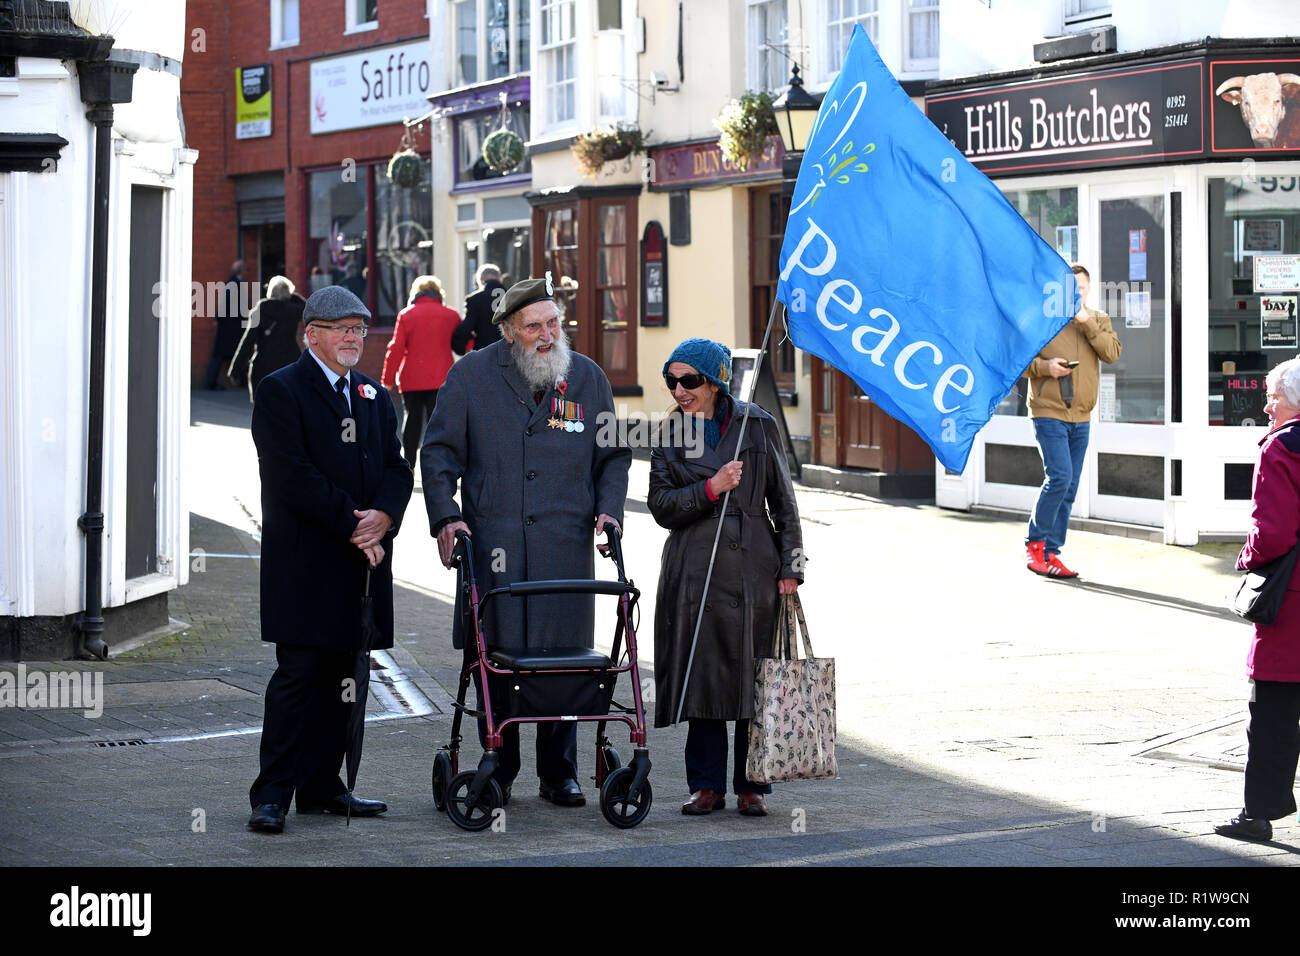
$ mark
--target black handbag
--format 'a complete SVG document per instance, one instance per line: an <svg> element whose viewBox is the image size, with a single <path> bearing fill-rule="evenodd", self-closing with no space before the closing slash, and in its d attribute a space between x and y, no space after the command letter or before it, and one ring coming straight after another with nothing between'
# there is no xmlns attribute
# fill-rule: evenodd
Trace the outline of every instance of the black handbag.
<svg viewBox="0 0 1300 956"><path fill-rule="evenodd" d="M1239 617L1256 624L1271 625L1277 618L1300 554L1300 540L1289 552L1260 568L1246 572L1228 608Z"/></svg>

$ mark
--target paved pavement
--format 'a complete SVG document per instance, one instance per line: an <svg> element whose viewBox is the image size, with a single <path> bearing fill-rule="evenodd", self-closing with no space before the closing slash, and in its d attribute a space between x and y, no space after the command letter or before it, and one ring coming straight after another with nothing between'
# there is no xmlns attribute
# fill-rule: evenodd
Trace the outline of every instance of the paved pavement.
<svg viewBox="0 0 1300 956"><path fill-rule="evenodd" d="M1280 821L1273 842L1256 845L1224 840L1211 832L1241 804L1247 628L1220 609L1233 580L1231 544L1181 549L1105 534L1072 532L1065 554L1084 576L1078 584L1040 579L1024 571L1019 522L800 488L809 565L803 595L817 654L838 659L840 778L776 787L767 819L742 818L731 808L702 819L681 817L683 730L652 730L654 807L642 826L622 832L604 822L590 784L586 809L557 809L534 795L530 753L499 830L465 833L432 808L429 780L432 752L447 739L459 657L448 643L452 575L437 564L417 490L395 550L397 644L376 672L358 794L389 801L386 817L353 822L291 815L285 834L275 837L247 832L247 790L256 771L263 689L274 667L274 646L261 642L257 622L258 487L246 400L237 394L196 393L187 470L193 553L191 583L172 595L170 632L113 653L108 662L25 662L25 670L103 675L103 714L41 707L0 708L0 859L7 865L559 865L1224 866L1279 867L1297 863L1295 820ZM627 534L629 575L641 584L645 677L652 673L653 592L663 535L645 511L647 465L634 464ZM580 730L582 767L590 773L590 727ZM598 609L598 627L613 627L611 604ZM472 767L479 751L471 739L463 766Z"/></svg>

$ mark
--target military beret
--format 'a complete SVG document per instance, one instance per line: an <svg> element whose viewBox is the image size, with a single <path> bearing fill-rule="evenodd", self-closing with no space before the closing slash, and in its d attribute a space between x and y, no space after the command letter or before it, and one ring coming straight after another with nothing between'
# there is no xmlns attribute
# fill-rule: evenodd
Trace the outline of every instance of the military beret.
<svg viewBox="0 0 1300 956"><path fill-rule="evenodd" d="M322 288L313 293L306 301L303 320L306 325L315 322L331 322L350 317L360 317L369 321L372 315L362 301L353 293L343 286L331 285Z"/></svg>
<svg viewBox="0 0 1300 956"><path fill-rule="evenodd" d="M500 324L507 320L513 313L526 306L541 301L553 301L554 288L549 270L544 277L522 280L516 283L500 297L492 318L493 324Z"/></svg>

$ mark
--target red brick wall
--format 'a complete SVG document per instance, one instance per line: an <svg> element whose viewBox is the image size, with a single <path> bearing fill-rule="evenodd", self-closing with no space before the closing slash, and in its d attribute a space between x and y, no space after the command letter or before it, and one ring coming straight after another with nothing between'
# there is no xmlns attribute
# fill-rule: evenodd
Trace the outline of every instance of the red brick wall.
<svg viewBox="0 0 1300 956"><path fill-rule="evenodd" d="M217 0L190 0L186 5L186 34L189 39L183 63L181 98L188 145L200 152L194 171L193 203L192 282L224 282L238 253L233 185L226 175L227 130L233 130L232 102L233 74L228 71L228 21L225 5ZM200 384L208 363L216 330L215 320L202 314L192 315L191 380Z"/></svg>
<svg viewBox="0 0 1300 956"><path fill-rule="evenodd" d="M182 101L190 146L201 151L195 170L193 282L224 281L238 252L238 228L232 176L275 171L285 172L285 252L288 277L306 293L308 276L304 273L302 167L328 167L350 158L359 163L388 157L399 147L401 124L316 136L310 134L310 59L429 35L424 0L380 0L378 29L346 35L345 5L341 0L300 0L300 42L295 46L270 51L270 15L267 0L191 0L187 5L187 33L201 27L205 31L206 52L187 51L182 82ZM235 68L271 63L272 91L272 136L250 140L234 139ZM192 377L201 380L211 354L216 322L211 318L193 317ZM368 338L360 369L378 379L388 335L376 334ZM430 147L427 128L416 148L425 151ZM255 265L245 278L256 279Z"/></svg>

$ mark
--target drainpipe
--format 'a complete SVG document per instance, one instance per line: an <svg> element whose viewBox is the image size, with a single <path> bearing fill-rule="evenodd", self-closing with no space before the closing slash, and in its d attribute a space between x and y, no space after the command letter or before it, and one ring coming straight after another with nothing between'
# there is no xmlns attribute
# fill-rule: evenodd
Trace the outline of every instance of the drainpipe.
<svg viewBox="0 0 1300 956"><path fill-rule="evenodd" d="M77 522L85 536L85 608L78 621L80 636L78 657L104 660L108 655L108 646L103 639L103 483L107 274L113 104L131 101L133 77L137 64L109 60L77 63L82 101L89 106L85 114L96 130L93 206L90 351L87 417L86 509Z"/></svg>

